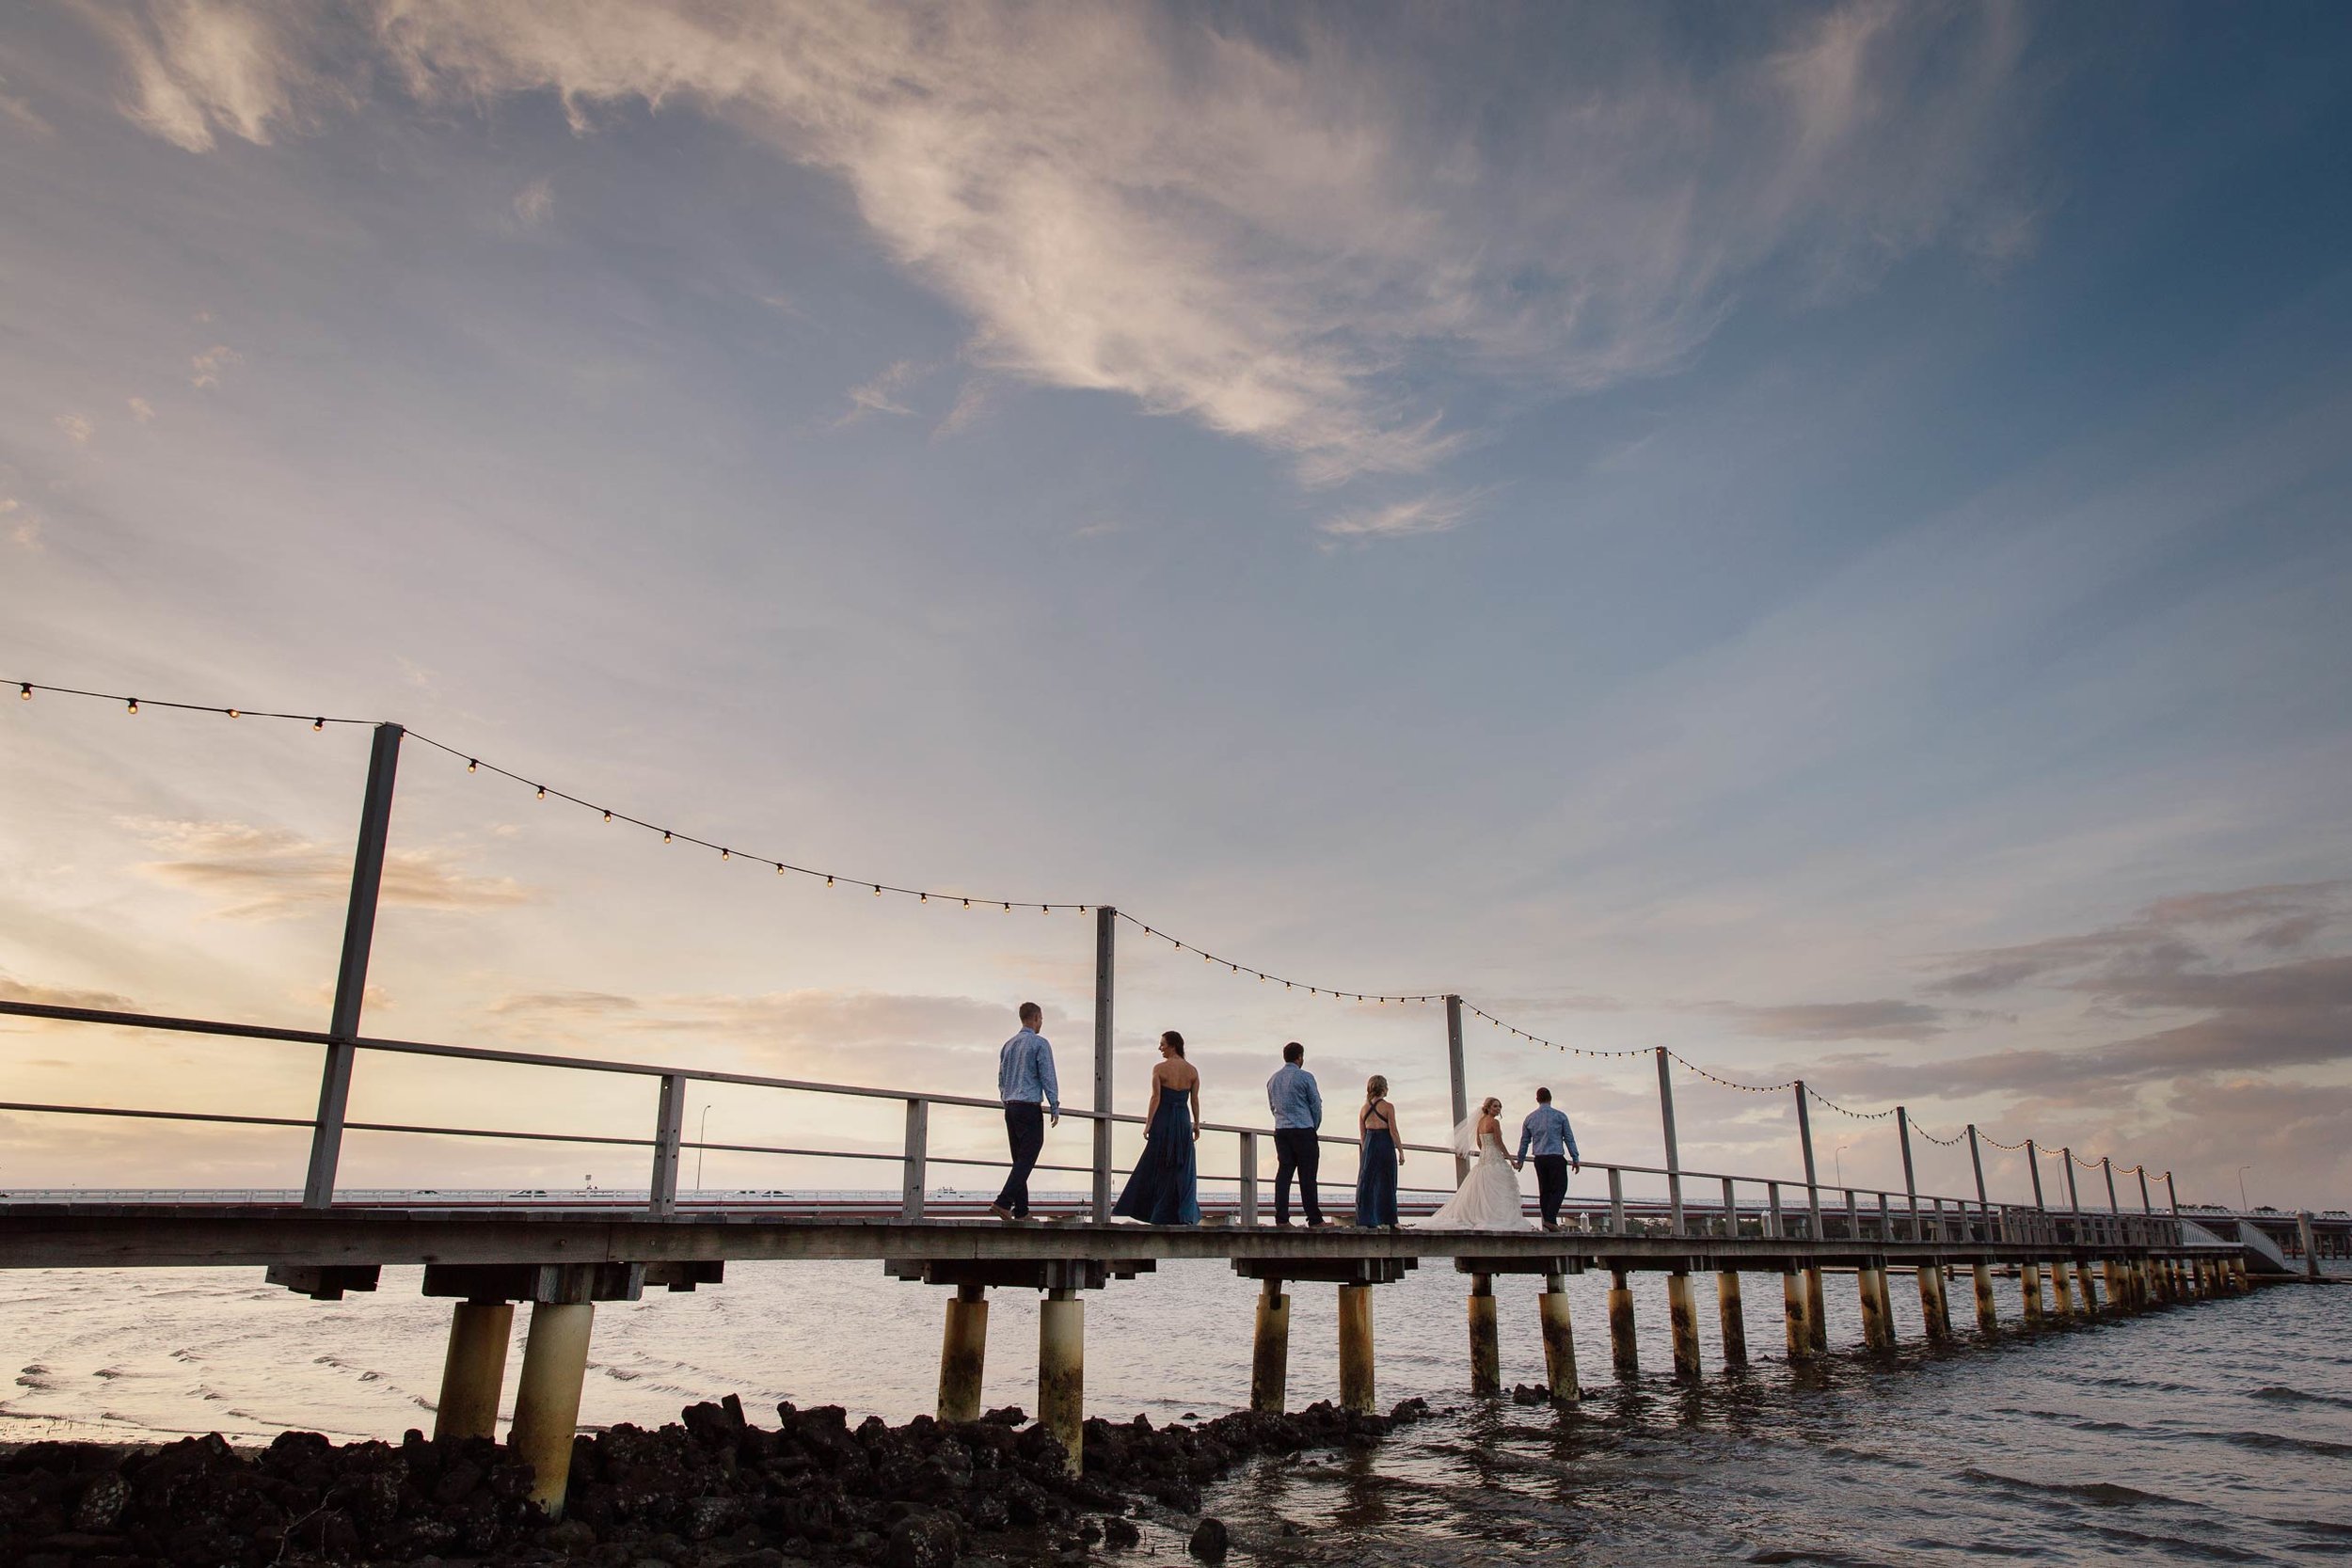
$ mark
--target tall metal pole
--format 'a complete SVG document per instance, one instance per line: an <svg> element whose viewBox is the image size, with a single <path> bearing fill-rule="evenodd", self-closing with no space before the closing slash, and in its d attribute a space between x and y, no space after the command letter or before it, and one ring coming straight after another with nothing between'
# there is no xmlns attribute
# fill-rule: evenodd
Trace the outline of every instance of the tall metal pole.
<svg viewBox="0 0 2352 1568"><path fill-rule="evenodd" d="M2143 1162L2137 1170L2144 1215L2153 1215L2153 1208L2147 1173Z"/></svg>
<svg viewBox="0 0 2352 1568"><path fill-rule="evenodd" d="M1656 1048L1664 1150L1668 1179L1672 1233L1678 1238L1686 1233L1678 1149L1672 1094L1670 1061L1667 1048Z"/></svg>
<svg viewBox="0 0 2352 1568"><path fill-rule="evenodd" d="M1116 908L1100 905L1096 911L1096 956L1094 1029L1094 1106L1097 1116L1092 1126L1091 1176L1091 1218L1097 1225L1109 1223L1111 1204L1113 1069Z"/></svg>
<svg viewBox="0 0 2352 1568"><path fill-rule="evenodd" d="M2081 1212L2074 1166L2074 1160L2071 1151L2071 1146L2061 1146L2062 1160L2067 1180L2067 1190L2070 1214L2078 1218Z"/></svg>
<svg viewBox="0 0 2352 1568"><path fill-rule="evenodd" d="M1997 1239L1993 1232L1988 1194L1982 1165L1979 1134L1975 1124L1968 1124L1967 1135L1973 1172L1979 1203L1979 1215L1986 1227L1986 1241Z"/></svg>
<svg viewBox="0 0 2352 1568"><path fill-rule="evenodd" d="M1897 1109L1898 1130L1905 1183L1912 1240L1921 1240L1915 1181L1907 1109L1899 1105Z"/></svg>
<svg viewBox="0 0 2352 1568"><path fill-rule="evenodd" d="M2047 1212L2039 1169L2039 1154L2033 1140L2028 1137L2024 1147L2028 1158L2028 1167L2031 1178L2035 1207L2038 1212Z"/></svg>
<svg viewBox="0 0 2352 1568"><path fill-rule="evenodd" d="M384 722L373 733L329 1034L303 1200L305 1207L322 1209L332 1205L356 1049L352 1043L358 1032L389 832L402 726Z"/></svg>
<svg viewBox="0 0 2352 1568"><path fill-rule="evenodd" d="M2169 1205L2171 1215L2177 1220L2179 1213L2179 1204L2173 1173L2169 1170L2164 1175L2164 1180L2168 1190Z"/></svg>
<svg viewBox="0 0 2352 1568"><path fill-rule="evenodd" d="M2109 1198L2111 1212L2120 1213L2120 1208L2114 1184L2111 1156L2103 1156L2101 1162Z"/></svg>
<svg viewBox="0 0 2352 1568"><path fill-rule="evenodd" d="M1810 1240L1818 1244L1822 1239L1820 1204L1814 1148L1810 1125L1806 1085L1803 1080L1796 1080L1793 1085L1810 1220Z"/></svg>
<svg viewBox="0 0 2352 1568"><path fill-rule="evenodd" d="M1445 999L1450 1084L1454 1124L1456 1128L1469 1117L1462 1022L1462 1001L1458 995L1448 994ZM1457 1184L1468 1178L1469 1162L1457 1154L1455 1161Z"/></svg>

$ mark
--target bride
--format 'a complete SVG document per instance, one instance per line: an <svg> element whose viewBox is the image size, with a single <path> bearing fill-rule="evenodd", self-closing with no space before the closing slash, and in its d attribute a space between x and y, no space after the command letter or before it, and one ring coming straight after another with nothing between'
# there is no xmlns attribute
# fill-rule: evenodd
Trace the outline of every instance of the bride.
<svg viewBox="0 0 2352 1568"><path fill-rule="evenodd" d="M1474 1161L1454 1196L1419 1226L1427 1228L1506 1231L1535 1228L1523 1213L1523 1200L1518 1179L1502 1145L1499 1115L1502 1102L1489 1096L1477 1114L1455 1128L1454 1146L1457 1154Z"/></svg>

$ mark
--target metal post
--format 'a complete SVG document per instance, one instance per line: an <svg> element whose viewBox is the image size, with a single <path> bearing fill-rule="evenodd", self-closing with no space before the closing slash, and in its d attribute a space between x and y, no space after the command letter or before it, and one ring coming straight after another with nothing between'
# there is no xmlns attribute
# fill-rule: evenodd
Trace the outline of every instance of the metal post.
<svg viewBox="0 0 2352 1568"><path fill-rule="evenodd" d="M1724 1219L1724 1235L1726 1239L1737 1240L1739 1233L1739 1225L1734 1179L1725 1176L1722 1180Z"/></svg>
<svg viewBox="0 0 2352 1568"><path fill-rule="evenodd" d="M2113 1172L2110 1156L2103 1156L2101 1163L2110 1202L2110 1212L2116 1214L2120 1214L2120 1209L2113 1179Z"/></svg>
<svg viewBox="0 0 2352 1568"><path fill-rule="evenodd" d="M2179 1205L2172 1173L2168 1170L2164 1175L2164 1180L2167 1186L2169 1209L2172 1217L2177 1221L2179 1214Z"/></svg>
<svg viewBox="0 0 2352 1568"><path fill-rule="evenodd" d="M2152 1217L2153 1212L2147 1174L2143 1162L2137 1168L2137 1174L2141 1196L2143 1215Z"/></svg>
<svg viewBox="0 0 2352 1568"><path fill-rule="evenodd" d="M902 1165L902 1218L910 1222L923 1218L927 1182L928 1101L910 1098L906 1102L904 1152Z"/></svg>
<svg viewBox="0 0 2352 1568"><path fill-rule="evenodd" d="M1661 1046L1656 1048L1662 1131L1669 1192L1672 1236L1680 1237L1687 1235L1671 1084L1670 1064L1667 1049Z"/></svg>
<svg viewBox="0 0 2352 1568"><path fill-rule="evenodd" d="M352 1042L358 1031L388 835L400 742L405 731L398 724L383 723L373 733L339 971L328 1032L333 1038L326 1051L303 1206L323 1209L332 1205L356 1049Z"/></svg>
<svg viewBox="0 0 2352 1568"><path fill-rule="evenodd" d="M1786 1239L1786 1234L1781 1197L1781 1183L1770 1180L1767 1184L1770 1219L1768 1235L1773 1239Z"/></svg>
<svg viewBox="0 0 2352 1568"><path fill-rule="evenodd" d="M2078 1240L2080 1233L2080 1209L2074 1160L2070 1146L2062 1146L2062 1157L2066 1179L2070 1219L2073 1223L2073 1236Z"/></svg>
<svg viewBox="0 0 2352 1568"><path fill-rule="evenodd" d="M1450 993L1445 998L1449 1069L1452 1104L1453 1125L1458 1127L1469 1116L1463 1039L1461 997ZM1457 1154L1455 1161L1457 1184L1468 1178L1469 1162Z"/></svg>
<svg viewBox="0 0 2352 1568"><path fill-rule="evenodd" d="M1626 1221L1621 1170L1613 1165L1608 1168L1610 1201L1610 1228L1613 1235L1626 1234Z"/></svg>
<svg viewBox="0 0 2352 1568"><path fill-rule="evenodd" d="M669 1073L660 1077L651 1179L649 1184L649 1208L654 1215L666 1216L675 1214L686 1082L682 1074Z"/></svg>
<svg viewBox="0 0 2352 1568"><path fill-rule="evenodd" d="M1984 1238L1988 1241L1997 1240L1991 1233L1990 1208L1982 1164L1978 1130L1974 1123L1967 1126L1967 1135L1980 1213L1987 1221L1988 1235Z"/></svg>
<svg viewBox="0 0 2352 1568"><path fill-rule="evenodd" d="M2039 1155L2033 1140L2028 1137L2024 1147L2028 1158L2028 1166L2031 1179L2035 1208L2039 1212L2046 1212L2039 1168Z"/></svg>
<svg viewBox="0 0 2352 1568"><path fill-rule="evenodd" d="M1823 1239L1819 1187L1804 1082L1800 1079L1793 1084L1811 1225L1810 1240L1818 1244Z"/></svg>
<svg viewBox="0 0 2352 1568"><path fill-rule="evenodd" d="M1909 1126L1906 1108L1899 1105L1897 1109L1899 1138L1904 1174L1912 1240L1916 1241L1920 1239L1918 1208Z"/></svg>
<svg viewBox="0 0 2352 1568"><path fill-rule="evenodd" d="M1245 1131L1238 1134L1239 1148L1238 1224L1254 1227L1259 1221L1259 1160L1258 1136L1254 1132Z"/></svg>
<svg viewBox="0 0 2352 1568"><path fill-rule="evenodd" d="M1094 1109L1097 1114L1092 1127L1091 1218L1097 1225L1110 1222L1112 1157L1113 1059L1116 908L1100 905L1096 911L1096 958L1094 1031Z"/></svg>

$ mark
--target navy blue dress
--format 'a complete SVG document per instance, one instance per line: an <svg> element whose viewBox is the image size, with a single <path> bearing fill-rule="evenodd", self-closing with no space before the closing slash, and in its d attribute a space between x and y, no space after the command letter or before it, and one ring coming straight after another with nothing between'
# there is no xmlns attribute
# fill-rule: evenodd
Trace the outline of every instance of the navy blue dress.
<svg viewBox="0 0 2352 1568"><path fill-rule="evenodd" d="M1398 1177L1397 1148L1392 1131L1392 1112L1375 1118L1367 1117L1361 1126L1361 1154L1356 1201L1356 1224L1362 1227L1395 1227L1399 1224L1397 1209Z"/></svg>
<svg viewBox="0 0 2352 1568"><path fill-rule="evenodd" d="M1164 1086L1141 1158L1129 1176L1112 1212L1117 1216L1163 1225L1197 1225L1201 1217L1197 1197L1197 1163L1189 1109L1189 1095L1172 1092Z"/></svg>

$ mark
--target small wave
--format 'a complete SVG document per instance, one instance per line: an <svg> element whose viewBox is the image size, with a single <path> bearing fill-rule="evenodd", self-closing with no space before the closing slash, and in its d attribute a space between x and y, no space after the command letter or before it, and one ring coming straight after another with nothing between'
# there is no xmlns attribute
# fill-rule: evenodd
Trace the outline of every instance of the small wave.
<svg viewBox="0 0 2352 1568"><path fill-rule="evenodd" d="M1858 1568L1862 1565L1876 1565L1880 1560L1857 1557L1823 1548L1769 1548L1757 1551L1745 1559L1748 1562L1761 1564L1815 1564L1829 1565L1833 1568Z"/></svg>
<svg viewBox="0 0 2352 1568"><path fill-rule="evenodd" d="M2247 1397L2271 1402L2293 1404L2316 1404L2341 1408L2352 1408L2352 1399L2332 1395L2313 1393L2302 1390L2275 1385L2249 1391Z"/></svg>
<svg viewBox="0 0 2352 1568"><path fill-rule="evenodd" d="M2067 1483L2032 1481L1970 1466L1959 1472L1963 1480L2041 1495L2073 1497L2101 1507L2118 1507L2149 1504L2184 1507L2180 1499L2111 1482Z"/></svg>
<svg viewBox="0 0 2352 1568"><path fill-rule="evenodd" d="M2352 1457L2352 1444L2259 1432L2234 1432L2206 1434L2235 1446L2265 1451L2295 1451L2333 1458Z"/></svg>

